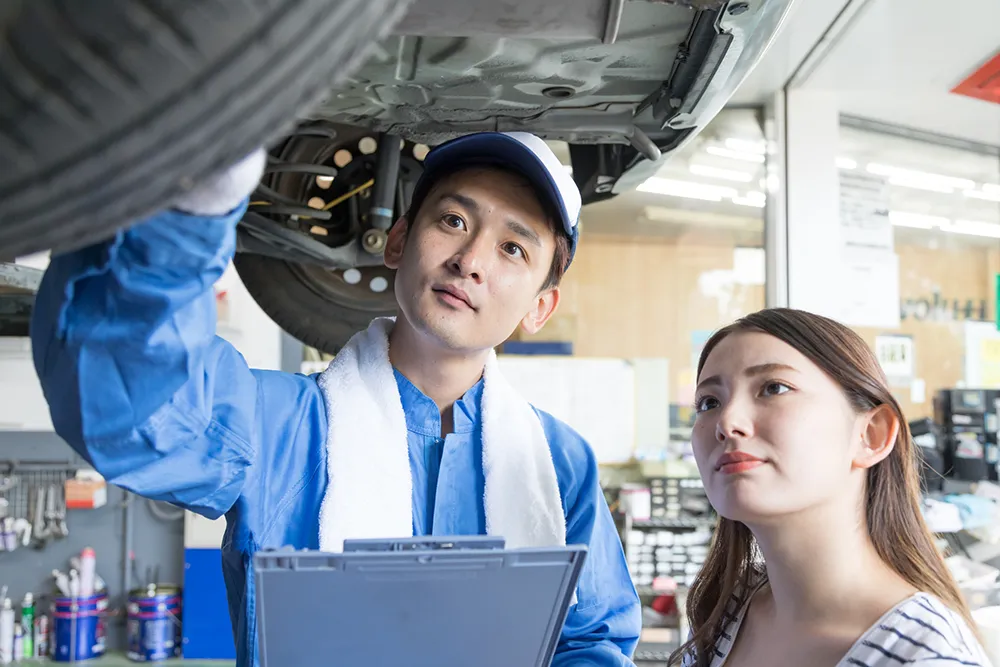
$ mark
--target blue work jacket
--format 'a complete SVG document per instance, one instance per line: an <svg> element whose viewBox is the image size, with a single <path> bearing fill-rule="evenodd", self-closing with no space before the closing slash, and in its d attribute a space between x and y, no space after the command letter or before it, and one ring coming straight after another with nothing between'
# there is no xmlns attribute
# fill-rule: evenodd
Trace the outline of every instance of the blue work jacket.
<svg viewBox="0 0 1000 667"><path fill-rule="evenodd" d="M251 369L233 345L217 336L213 284L227 267L235 249L235 227L243 212L243 206L225 217L199 217L171 211L160 213L105 242L52 258L37 295L31 330L34 361L57 433L112 483L142 496L169 502L212 519L225 515L228 525L220 548L239 667L257 665L256 613L252 557L259 549L287 547L319 549L319 510L327 485L327 409L315 376ZM553 665L629 665L640 633L640 605L624 559L621 543L600 487L595 456L579 434L546 413L537 410L551 448L567 524L567 542L589 547L574 607L570 608ZM396 375L406 417L413 484L413 534L485 534L480 406L481 380L454 407L454 432L441 439L440 414L435 404L397 371Z"/></svg>

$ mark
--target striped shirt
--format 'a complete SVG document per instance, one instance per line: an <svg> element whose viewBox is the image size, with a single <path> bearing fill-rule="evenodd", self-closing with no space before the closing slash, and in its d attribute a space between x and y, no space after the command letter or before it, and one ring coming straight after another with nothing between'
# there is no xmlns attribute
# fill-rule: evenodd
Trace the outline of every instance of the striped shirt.
<svg viewBox="0 0 1000 667"><path fill-rule="evenodd" d="M992 664L965 621L936 597L926 593L916 593L888 611L858 639L835 667L897 667L901 665L913 665L917 667L999 667ZM752 595L743 600L734 595L727 607L724 618L726 625L716 642L711 667L723 666L737 636ZM682 661L682 667L692 667L696 664L690 652Z"/></svg>

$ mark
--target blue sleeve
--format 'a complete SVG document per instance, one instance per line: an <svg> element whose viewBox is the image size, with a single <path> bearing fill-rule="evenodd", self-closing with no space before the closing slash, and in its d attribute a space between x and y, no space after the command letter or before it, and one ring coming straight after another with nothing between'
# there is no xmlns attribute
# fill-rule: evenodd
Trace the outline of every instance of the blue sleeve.
<svg viewBox="0 0 1000 667"><path fill-rule="evenodd" d="M143 496L169 502L214 519L226 513L236 502L258 464L276 455L260 448L272 443L292 444L282 436L296 432L301 417L290 403L299 399L295 392L266 391L268 383L278 382L277 375L252 371L234 347L215 335L216 315L213 285L227 267L235 247L235 227L244 210L242 206L223 217L203 217L168 211L154 216L102 243L53 258L42 280L32 316L31 337L34 363L57 433L111 483ZM260 421L266 394L268 414L281 417Z"/></svg>
<svg viewBox="0 0 1000 667"><path fill-rule="evenodd" d="M637 646L641 630L641 605L628 571L622 544L599 482L597 461L591 449L576 432L546 413L537 410L551 447L565 507L567 523L567 544L587 544L588 552L577 588L577 602L569 611L552 665L556 667L583 666L621 667L634 665L631 659Z"/></svg>

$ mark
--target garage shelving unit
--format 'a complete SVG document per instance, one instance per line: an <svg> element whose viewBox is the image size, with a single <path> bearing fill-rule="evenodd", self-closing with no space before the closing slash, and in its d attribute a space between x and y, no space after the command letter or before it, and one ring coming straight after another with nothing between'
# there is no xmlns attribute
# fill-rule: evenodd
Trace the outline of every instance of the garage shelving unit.
<svg viewBox="0 0 1000 667"><path fill-rule="evenodd" d="M0 262L0 336L22 337L27 335L34 299L44 271L35 268L10 262Z"/></svg>

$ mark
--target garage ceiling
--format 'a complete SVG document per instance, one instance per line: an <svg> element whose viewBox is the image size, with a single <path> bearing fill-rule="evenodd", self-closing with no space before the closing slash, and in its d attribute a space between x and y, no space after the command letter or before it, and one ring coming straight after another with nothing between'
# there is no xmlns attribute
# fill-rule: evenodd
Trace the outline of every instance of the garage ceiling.
<svg viewBox="0 0 1000 667"><path fill-rule="evenodd" d="M847 4L847 0L797 0L780 31L760 61L731 99L730 104L738 106L753 106L765 104L775 92L781 90L813 47Z"/></svg>
<svg viewBox="0 0 1000 667"><path fill-rule="evenodd" d="M965 0L955 3L946 3L939 0L870 0L806 82L806 87L836 91L843 113L1000 147L1000 105L951 92L955 87L1000 52L1000 2L996 0Z"/></svg>

